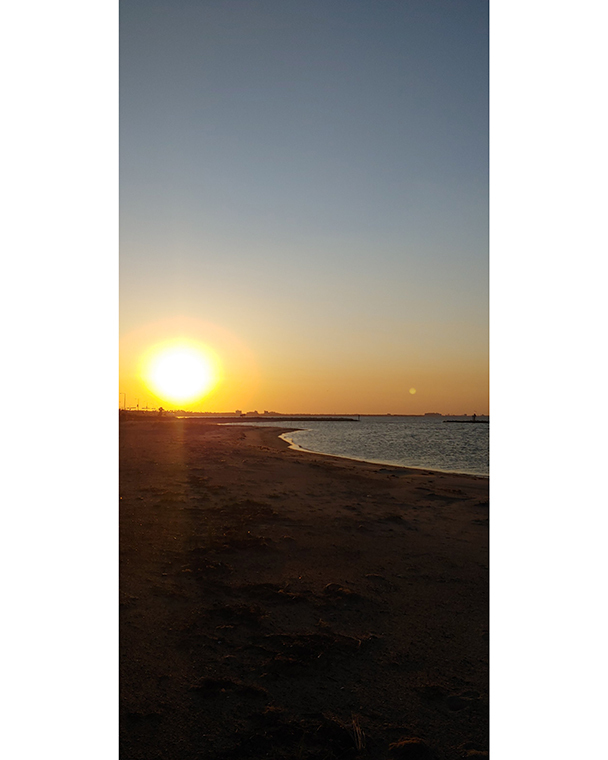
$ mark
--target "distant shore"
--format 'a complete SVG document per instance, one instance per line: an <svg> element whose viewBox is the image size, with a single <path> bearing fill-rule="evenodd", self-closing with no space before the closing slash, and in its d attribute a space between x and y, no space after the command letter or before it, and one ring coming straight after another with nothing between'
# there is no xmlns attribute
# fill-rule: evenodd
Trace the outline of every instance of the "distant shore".
<svg viewBox="0 0 608 760"><path fill-rule="evenodd" d="M467 424L489 424L489 420L481 419L469 419L465 420L457 419L459 420L453 419L449 419L445 420L442 420L446 423Z"/></svg>
<svg viewBox="0 0 608 760"><path fill-rule="evenodd" d="M484 756L488 749L488 478L370 464L293 450L277 436L290 429L199 424L193 419L148 419L133 421L124 418L120 428L120 532L121 760L264 758L379 758L410 757L452 759Z"/></svg>
<svg viewBox="0 0 608 760"><path fill-rule="evenodd" d="M445 415L437 413L415 414L348 414L334 415L312 414L280 414L276 413L260 414L235 414L208 412L190 412L179 410L165 410L161 413L157 410L119 409L120 419L141 420L159 417L166 419L184 418L197 419L214 422L246 422L259 421L279 423L289 421L356 421L362 418L398 418L443 419L447 421L474 421L469 415ZM489 417L485 415L477 415L477 421L484 422L489 422Z"/></svg>

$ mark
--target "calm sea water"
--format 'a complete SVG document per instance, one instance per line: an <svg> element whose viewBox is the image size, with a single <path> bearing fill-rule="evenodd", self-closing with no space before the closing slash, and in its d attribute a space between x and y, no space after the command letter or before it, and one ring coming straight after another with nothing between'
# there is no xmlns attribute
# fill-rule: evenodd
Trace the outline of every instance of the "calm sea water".
<svg viewBox="0 0 608 760"><path fill-rule="evenodd" d="M447 424L439 418L363 417L358 422L318 422L290 423L305 428L281 436L294 447L319 453L335 455L363 461L485 476L489 476L489 424ZM261 422L252 424L274 426L282 423Z"/></svg>

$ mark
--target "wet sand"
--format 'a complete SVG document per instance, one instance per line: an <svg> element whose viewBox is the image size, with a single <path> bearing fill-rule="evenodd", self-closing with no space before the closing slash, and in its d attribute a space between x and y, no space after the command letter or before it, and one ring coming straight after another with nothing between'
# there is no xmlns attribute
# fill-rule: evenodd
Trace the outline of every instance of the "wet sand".
<svg viewBox="0 0 608 760"><path fill-rule="evenodd" d="M200 420L142 420L120 424L120 620L121 760L264 758L313 760L345 758L435 758L439 760L487 756L488 740L488 479L363 463L291 450L278 436L285 428L226 427Z"/></svg>

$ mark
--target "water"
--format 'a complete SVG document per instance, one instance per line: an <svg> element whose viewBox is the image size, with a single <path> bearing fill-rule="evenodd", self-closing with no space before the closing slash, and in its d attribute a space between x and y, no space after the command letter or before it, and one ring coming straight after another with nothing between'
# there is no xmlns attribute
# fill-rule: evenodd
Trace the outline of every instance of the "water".
<svg viewBox="0 0 608 760"><path fill-rule="evenodd" d="M294 447L318 453L335 455L363 461L485 476L489 476L489 424L447 424L440 418L361 417L360 421L352 422L256 422L236 424L258 424L264 426L291 425L302 425L306 428L280 436Z"/></svg>

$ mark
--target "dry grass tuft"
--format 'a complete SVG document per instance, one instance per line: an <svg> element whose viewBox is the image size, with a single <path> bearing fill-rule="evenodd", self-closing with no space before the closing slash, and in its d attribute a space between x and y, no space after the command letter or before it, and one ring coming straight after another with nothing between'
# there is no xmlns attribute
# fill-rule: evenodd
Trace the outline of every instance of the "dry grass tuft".
<svg viewBox="0 0 608 760"><path fill-rule="evenodd" d="M352 733L355 744L357 751L362 751L365 747L365 735L360 725L358 716L352 714Z"/></svg>

